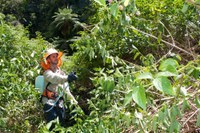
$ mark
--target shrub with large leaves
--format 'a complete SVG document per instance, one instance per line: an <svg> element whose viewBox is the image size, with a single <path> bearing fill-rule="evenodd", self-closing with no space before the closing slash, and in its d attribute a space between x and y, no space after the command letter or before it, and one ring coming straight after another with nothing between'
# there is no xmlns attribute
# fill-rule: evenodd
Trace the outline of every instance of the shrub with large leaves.
<svg viewBox="0 0 200 133"><path fill-rule="evenodd" d="M196 105L193 95L198 97L199 79L199 57L196 51L189 50L191 41L193 46L198 45L200 30L197 21L198 15L195 8L190 5L185 9L184 1L136 1L132 0L110 1L107 3L103 0L95 0L94 8L99 4L98 13L90 19L96 19L95 23L89 32L81 32L82 38L73 45L78 50L73 57L76 69L83 73L85 69L93 73L92 78L92 82L95 89L90 92L91 98L88 102L91 111L88 119L79 125L83 125L78 129L72 128L72 131L84 131L93 132L97 131L120 132L136 132L138 131L149 132L153 131L158 132L177 132L184 131L186 123L182 123L188 111L188 101ZM197 114L198 108L192 110ZM87 77L83 77L86 81L90 81ZM193 118L198 123L200 119ZM96 124L96 128L91 126ZM190 92L186 91L191 88Z"/></svg>

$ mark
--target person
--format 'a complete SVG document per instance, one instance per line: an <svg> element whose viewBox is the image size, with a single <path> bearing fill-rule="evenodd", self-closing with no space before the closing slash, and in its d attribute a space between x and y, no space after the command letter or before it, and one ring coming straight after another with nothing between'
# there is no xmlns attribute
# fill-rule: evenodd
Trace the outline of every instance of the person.
<svg viewBox="0 0 200 133"><path fill-rule="evenodd" d="M71 93L68 86L68 88L66 88L66 87L68 83L73 81L77 79L77 76L73 73L68 74L70 75L66 75L60 68L60 67L62 63L61 58L63 54L62 52L59 52L55 49L51 48L47 50L44 56L42 62L41 60L41 65L44 70L43 77L44 75L45 84L45 88L41 98L42 102L44 106L43 109L44 113L44 117L47 123L57 118L58 116L59 120L59 122L63 127L65 124L65 108L63 104L63 100L64 100L63 96L59 96L59 89L64 90L65 93L67 93L67 97L68 97L71 99L72 103L76 104L78 103L75 99L73 95ZM52 126L50 130L54 129L52 128L56 125Z"/></svg>

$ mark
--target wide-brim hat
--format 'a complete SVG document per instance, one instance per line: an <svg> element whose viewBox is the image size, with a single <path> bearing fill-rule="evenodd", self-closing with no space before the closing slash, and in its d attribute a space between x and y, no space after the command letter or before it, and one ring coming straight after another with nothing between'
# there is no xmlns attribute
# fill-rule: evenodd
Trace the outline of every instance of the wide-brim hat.
<svg viewBox="0 0 200 133"><path fill-rule="evenodd" d="M50 64L47 60L48 57L52 54L58 54L58 62L57 66L60 67L62 63L61 58L63 54L62 52L59 52L55 49L51 48L47 50L42 59L41 64L42 68L45 70L51 69L50 68Z"/></svg>
<svg viewBox="0 0 200 133"><path fill-rule="evenodd" d="M44 57L42 58L46 59L52 54L58 54L58 58L62 56L62 52L59 52L55 49L51 48L49 49L48 49L44 55Z"/></svg>

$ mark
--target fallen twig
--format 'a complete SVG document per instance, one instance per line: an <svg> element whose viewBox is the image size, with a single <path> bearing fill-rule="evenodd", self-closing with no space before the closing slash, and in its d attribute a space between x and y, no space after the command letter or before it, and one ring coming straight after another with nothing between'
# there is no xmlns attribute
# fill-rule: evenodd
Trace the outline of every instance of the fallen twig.
<svg viewBox="0 0 200 133"><path fill-rule="evenodd" d="M196 113L200 110L198 108L187 120L183 123L183 127Z"/></svg>

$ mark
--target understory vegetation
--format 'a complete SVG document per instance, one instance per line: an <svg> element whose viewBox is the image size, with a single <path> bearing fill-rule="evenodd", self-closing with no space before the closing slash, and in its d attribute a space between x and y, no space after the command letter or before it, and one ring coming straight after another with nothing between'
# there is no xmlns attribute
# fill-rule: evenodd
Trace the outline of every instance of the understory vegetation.
<svg viewBox="0 0 200 133"><path fill-rule="evenodd" d="M76 122L73 126L63 128L58 124L58 120L51 121L57 123L53 131L66 132L82 132L86 133L107 132L115 133L128 132L195 132L200 126L200 19L200 1L168 0L95 0L89 2L90 10L80 17L80 12L74 12L75 8L65 7L60 8L52 14L52 18L50 22L44 23L52 27L45 31L35 32L34 38L30 35L34 26L27 27L21 23L13 24L13 19L18 19L16 16L0 13L0 71L1 75L0 82L0 132L47 132L52 123L46 124L44 121L41 102L39 102L40 94L34 86L35 77L43 73L40 64L41 59L46 49L54 46L67 54L63 58L62 69L68 73L72 71L76 71L79 78L75 83L70 84L71 90L74 95L79 102L78 106L70 105L71 112L76 112L74 118ZM17 15L23 13L18 10Z"/></svg>

